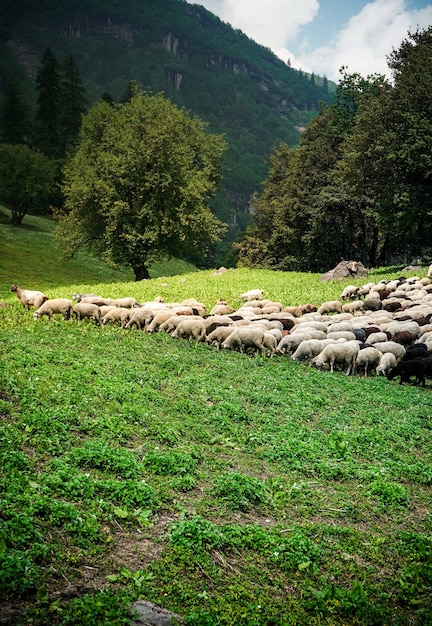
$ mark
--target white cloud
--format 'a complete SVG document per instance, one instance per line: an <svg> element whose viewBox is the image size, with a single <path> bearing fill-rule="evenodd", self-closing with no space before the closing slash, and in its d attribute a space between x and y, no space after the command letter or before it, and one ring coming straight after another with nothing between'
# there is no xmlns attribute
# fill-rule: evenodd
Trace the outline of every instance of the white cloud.
<svg viewBox="0 0 432 626"><path fill-rule="evenodd" d="M301 27L314 19L318 13L319 7L319 0L268 0L221 0L195 0L217 15L225 22L228 22L233 28L240 29L248 36L261 45L267 46L273 50L283 48L289 40L294 38Z"/></svg>
<svg viewBox="0 0 432 626"><path fill-rule="evenodd" d="M432 22L432 4L422 9L409 11L405 7L407 3L403 0L376 0L369 3L341 29L337 37L327 46L320 47L307 54L296 59L291 58L293 66L324 75L336 81L340 78L339 70L341 66L346 66L349 73L358 72L364 76L375 73L388 75L388 70L386 58L394 48L398 48L402 40L406 37L409 30L428 27Z"/></svg>
<svg viewBox="0 0 432 626"><path fill-rule="evenodd" d="M268 47L284 61L289 60L293 67L325 76L335 81L340 79L339 69L343 66L347 67L349 73L358 72L365 77L371 74L388 74L386 56L398 47L409 31L428 27L432 22L432 3L421 9L408 9L411 0L370 0L357 15L352 16L346 23L340 25L338 34L326 45L313 48L313 41L302 38L302 27L314 23L319 24L319 10L321 5L323 9L334 12L336 3L324 0L189 0L203 5L234 28L239 29L258 43ZM338 28L337 15L334 15L333 32Z"/></svg>

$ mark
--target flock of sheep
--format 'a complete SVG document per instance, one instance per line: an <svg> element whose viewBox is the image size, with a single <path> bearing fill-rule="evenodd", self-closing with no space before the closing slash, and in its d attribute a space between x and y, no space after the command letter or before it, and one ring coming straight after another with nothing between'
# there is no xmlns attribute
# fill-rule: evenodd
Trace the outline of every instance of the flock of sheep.
<svg viewBox="0 0 432 626"><path fill-rule="evenodd" d="M325 302L318 307L312 304L288 306L264 298L264 290L253 289L239 296L244 302L237 310L221 299L208 314L205 306L194 299L189 299L179 303L164 303L161 298L141 304L131 297L118 299L105 298L92 294L73 294L73 301L66 298L49 299L43 292L24 290L15 285L11 287L25 308L35 307L34 319L47 316L61 315L64 320L87 318L102 326L108 323L120 325L124 329L134 328L148 333L167 332L174 338L182 338L206 343L220 349L227 349L250 353L257 352L262 356L289 355L296 361L305 361L318 368L342 369L348 374L359 373L367 376L373 371L390 379L400 375L400 383L407 382L425 386L426 376L432 376L432 265L426 278L402 278L359 286L350 285L343 290L339 300Z"/></svg>

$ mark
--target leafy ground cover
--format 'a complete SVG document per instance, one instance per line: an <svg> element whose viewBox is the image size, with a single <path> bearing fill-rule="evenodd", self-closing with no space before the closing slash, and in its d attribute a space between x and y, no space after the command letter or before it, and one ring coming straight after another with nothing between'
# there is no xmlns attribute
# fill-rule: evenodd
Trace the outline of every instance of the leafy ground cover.
<svg viewBox="0 0 432 626"><path fill-rule="evenodd" d="M0 622L6 624L127 624L130 602L141 597L184 616L185 624L224 625L429 625L432 611L431 427L432 397L430 380L427 389L399 385L379 377L363 378L320 372L284 357L270 359L218 351L201 344L195 346L161 333L152 335L86 323L39 320L23 309L2 276L0 293L8 305L0 310ZM210 271L160 277L137 284L120 280L91 282L77 268L74 282L59 261L56 276L43 283L43 260L35 255L34 268L16 266L16 281L25 287L49 289L49 295L70 295L75 290L91 290L108 296L133 295L140 300L151 299L162 291L167 301L195 296L211 307L220 296L237 305L240 292L262 286L270 297L288 304L337 298L344 285L322 284L316 276L237 269L219 276ZM370 277L372 281L385 272L376 271Z"/></svg>

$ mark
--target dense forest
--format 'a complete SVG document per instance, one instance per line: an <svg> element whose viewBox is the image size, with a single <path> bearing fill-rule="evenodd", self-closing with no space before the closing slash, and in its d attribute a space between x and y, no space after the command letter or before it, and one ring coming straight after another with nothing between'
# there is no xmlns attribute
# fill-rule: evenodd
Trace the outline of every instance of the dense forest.
<svg viewBox="0 0 432 626"><path fill-rule="evenodd" d="M67 65L69 61L69 82L79 75L82 80L82 104L88 107L104 97L119 102L125 99L132 80L151 93L164 93L172 102L208 122L211 131L224 134L228 148L225 154L223 183L212 203L212 208L219 219L229 224L224 241L226 248L250 223L249 200L253 193L261 193L261 184L267 173L266 158L281 141L292 147L298 143L302 131L319 112L321 103L332 103L335 86L326 79L295 70L279 59L268 49L258 45L239 30L235 30L202 7L179 0L129 0L119 3L109 0L78 0L72 4L61 0L45 0L37 4L28 0L7 1L2 8L2 27L0 31L0 103L5 111L12 91L23 100L32 128L35 114L40 110L40 90L35 89L45 52L49 49L67 81ZM64 134L68 121L63 120L63 148L68 147ZM40 118L35 125L40 128ZM10 141L4 135L2 141Z"/></svg>
<svg viewBox="0 0 432 626"><path fill-rule="evenodd" d="M344 259L356 258L369 267L422 261L429 262L432 258L432 99L432 26L423 31L410 32L399 48L392 51L387 58L392 80L377 75L365 78L357 74L345 74L337 88L335 102L324 108L308 127L296 148L281 143L273 152L268 160L269 172L263 191L254 204L255 221L238 247L241 264L283 270L326 271Z"/></svg>

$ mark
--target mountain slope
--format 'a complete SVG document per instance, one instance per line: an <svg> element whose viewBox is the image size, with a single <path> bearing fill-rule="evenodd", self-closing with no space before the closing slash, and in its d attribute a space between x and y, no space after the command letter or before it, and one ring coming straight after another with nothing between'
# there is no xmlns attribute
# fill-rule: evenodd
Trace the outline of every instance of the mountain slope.
<svg viewBox="0 0 432 626"><path fill-rule="evenodd" d="M120 4L113 0L42 0L36 4L31 0L7 0L3 13L3 28L0 34L0 90L4 89L14 72L18 71L27 94L32 93L33 83L43 52L48 46L59 59L71 52L79 67L91 104L99 99L104 92L109 92L115 100L121 99L129 81L134 80L152 92L162 91L176 103L209 122L211 131L224 133L229 144L224 182L213 207L219 217L231 225L227 240L231 240L248 224L248 201L251 194L259 190L266 173L265 159L276 144L282 141L295 146L301 130L318 111L320 101L331 101L327 80L312 79L285 64L268 49L258 45L238 30L233 29L201 6L189 4L182 0L126 0Z"/></svg>

